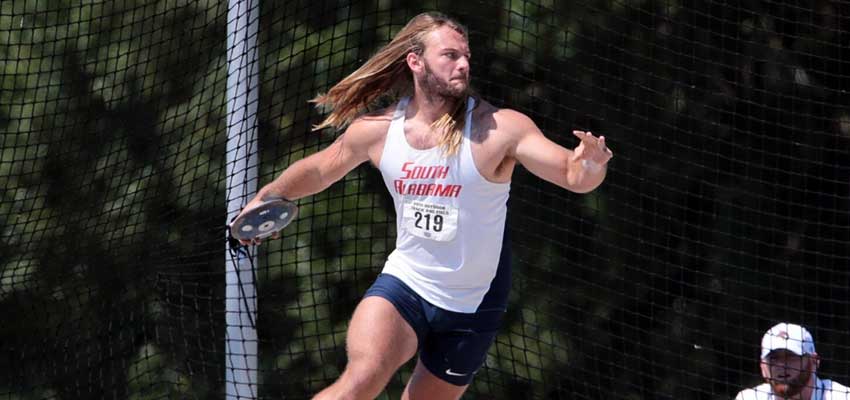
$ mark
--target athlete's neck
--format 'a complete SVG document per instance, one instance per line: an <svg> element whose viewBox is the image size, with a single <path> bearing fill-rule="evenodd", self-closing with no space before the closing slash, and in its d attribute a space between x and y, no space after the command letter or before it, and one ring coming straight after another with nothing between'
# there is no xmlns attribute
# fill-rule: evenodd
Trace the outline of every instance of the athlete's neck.
<svg viewBox="0 0 850 400"><path fill-rule="evenodd" d="M436 95L429 95L419 90L418 89L409 102L407 113L408 119L415 119L429 125L441 118L445 114L449 113L453 110L459 99Z"/></svg>

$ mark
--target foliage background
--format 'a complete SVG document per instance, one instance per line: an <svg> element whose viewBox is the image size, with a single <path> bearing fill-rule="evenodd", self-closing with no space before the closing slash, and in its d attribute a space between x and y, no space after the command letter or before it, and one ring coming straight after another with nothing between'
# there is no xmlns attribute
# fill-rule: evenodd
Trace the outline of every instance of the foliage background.
<svg viewBox="0 0 850 400"><path fill-rule="evenodd" d="M261 81L259 130L261 182L268 182L288 165L328 144L336 134L309 132L322 115L306 102L356 68L419 11L442 10L470 27L475 89L488 101L528 113L551 139L573 148L573 127L605 135L616 154L603 187L588 195L569 194L519 169L514 178L509 218L513 246L514 282L509 319L466 398L497 399L722 399L759 382L757 360L759 336L772 324L783 319L807 325L815 336L825 376L847 383L850 213L850 32L850 4L845 1L599 0L399 1L262 1L259 43ZM6 321L0 327L0 395L7 399L90 399L223 398L224 381L224 254L227 3L210 0L109 1L19 0L0 2L0 188L0 304ZM305 398L334 379L344 366L344 332L350 313L392 249L395 225L390 201L374 168L365 165L325 192L301 201L302 215L282 239L258 249L260 392L262 398ZM408 365L389 385L386 395L396 398L410 369Z"/></svg>

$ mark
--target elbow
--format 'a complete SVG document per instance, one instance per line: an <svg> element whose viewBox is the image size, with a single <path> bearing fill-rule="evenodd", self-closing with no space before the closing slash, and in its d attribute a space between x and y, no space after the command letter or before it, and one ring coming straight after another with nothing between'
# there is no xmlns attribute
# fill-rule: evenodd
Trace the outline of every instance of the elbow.
<svg viewBox="0 0 850 400"><path fill-rule="evenodd" d="M590 192L594 190L599 185L594 185L596 186L575 186L570 189L572 192L580 194L585 194Z"/></svg>
<svg viewBox="0 0 850 400"><path fill-rule="evenodd" d="M570 171L566 176L566 181L563 187L573 192L581 194L589 193L599 187L605 178L606 174L605 169L594 173L582 169L577 171Z"/></svg>
<svg viewBox="0 0 850 400"><path fill-rule="evenodd" d="M581 194L585 194L591 192L597 188L601 183L602 181L591 184L585 182L568 185L564 187L574 193Z"/></svg>

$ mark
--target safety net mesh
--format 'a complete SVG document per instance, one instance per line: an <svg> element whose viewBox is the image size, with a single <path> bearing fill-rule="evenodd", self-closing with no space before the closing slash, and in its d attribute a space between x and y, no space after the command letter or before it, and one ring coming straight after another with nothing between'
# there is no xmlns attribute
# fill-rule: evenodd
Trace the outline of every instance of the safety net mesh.
<svg viewBox="0 0 850 400"><path fill-rule="evenodd" d="M473 89L491 103L528 114L549 138L571 149L578 144L573 128L605 135L615 155L604 183L588 195L567 192L518 168L513 176L507 228L512 239L513 284L506 323L464 398L500 399L721 399L762 382L758 364L760 335L780 320L802 324L813 333L821 361L818 375L846 383L850 377L850 292L850 4L845 0L780 1L664 0L335 1L111 0L98 1L19 0L0 2L0 301L0 399L215 399L227 397L228 378L226 270L236 263L225 239L229 177L245 172L228 167L226 142L235 122L228 118L228 37L235 37L233 19L256 4L253 66L258 67L257 108L255 154L259 185L269 182L294 161L330 145L339 132L310 130L325 115L307 102L359 67L420 11L443 11L469 27ZM249 325L257 331L253 389L228 398L306 399L338 378L345 365L345 333L352 311L394 247L396 224L391 200L375 167L364 164L322 193L299 200L300 216L278 239L248 250L256 291L246 300L257 306ZM414 366L412 361L395 375L381 397L398 398ZM235 200L247 203L252 193L242 192Z"/></svg>

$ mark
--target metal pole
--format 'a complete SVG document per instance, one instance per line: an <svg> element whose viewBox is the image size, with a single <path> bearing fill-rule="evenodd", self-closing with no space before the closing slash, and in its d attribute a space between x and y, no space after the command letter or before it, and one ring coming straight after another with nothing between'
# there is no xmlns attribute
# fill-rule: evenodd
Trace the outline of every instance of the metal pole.
<svg viewBox="0 0 850 400"><path fill-rule="evenodd" d="M242 207L257 191L257 154L256 121L259 93L259 72L257 42L259 19L259 0L229 0L227 47L228 72L227 87L228 136L226 153L227 165L227 222L237 215ZM226 399L257 399L257 354L256 309L257 305L253 270L254 256L246 250L229 249L229 242L226 251L226 369L225 373Z"/></svg>

